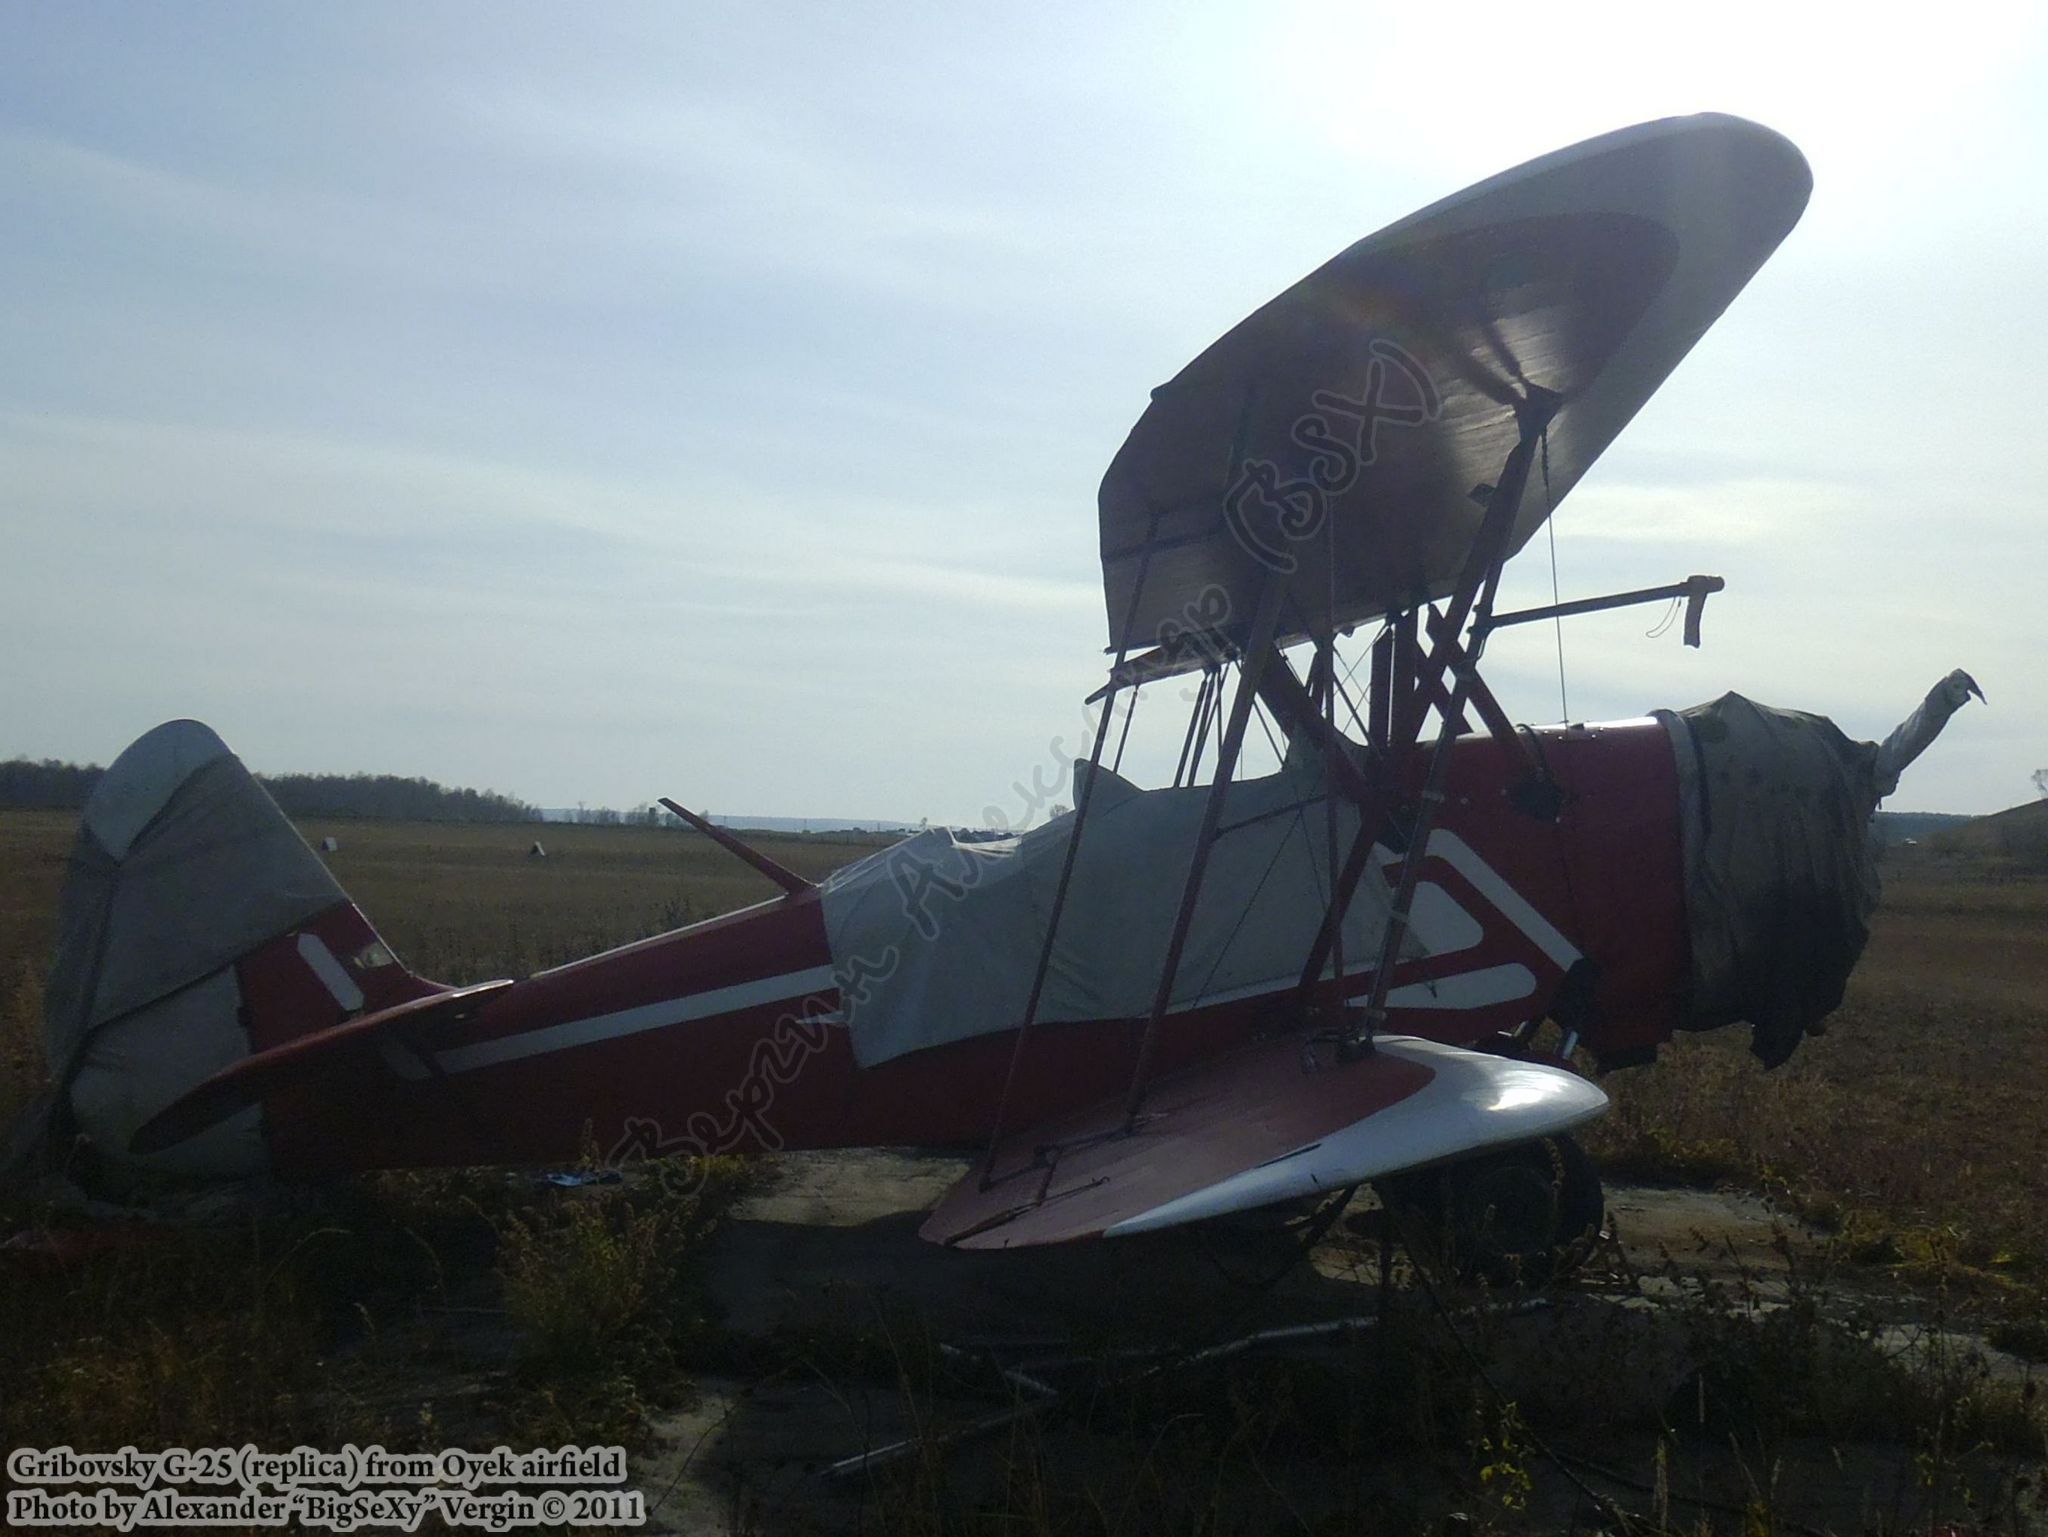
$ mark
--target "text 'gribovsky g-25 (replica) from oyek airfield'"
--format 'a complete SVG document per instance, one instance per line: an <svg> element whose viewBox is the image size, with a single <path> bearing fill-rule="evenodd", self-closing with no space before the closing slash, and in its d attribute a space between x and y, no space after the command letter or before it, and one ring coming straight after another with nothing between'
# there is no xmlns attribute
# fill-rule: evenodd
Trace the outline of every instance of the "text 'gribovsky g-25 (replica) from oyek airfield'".
<svg viewBox="0 0 2048 1537"><path fill-rule="evenodd" d="M1156 392L1102 481L1099 524L1111 655L1091 760L1076 768L1075 809L1019 836L980 841L929 830L812 884L700 822L783 887L774 901L525 978L450 989L409 973L229 751L203 725L177 721L145 735L109 769L83 815L46 1012L57 1090L37 1124L41 1147L210 1177L572 1159L582 1145L638 1154L895 1144L983 1150L923 1228L936 1242L988 1248L1114 1237L1440 1168L1453 1177L1546 1168L1556 1223L1584 1222L1590 1177L1565 1135L1607 1102L1564 1058L1582 1046L1603 1069L1648 1061L1673 1031L1748 1021L1757 1053L1775 1064L1839 1002L1876 894L1866 824L1877 802L1975 685L1954 673L1883 746L1851 742L1826 720L1727 697L1696 709L1614 724L1514 727L1476 670L1491 631L1555 611L1495 612L1499 574L1797 222L1811 185L1799 151L1759 125L1711 115L1637 125L1541 158L1444 200L1352 246L1240 323ZM1103 763L1116 706L1141 684L1184 673L1196 697L1172 785L1141 790ZM1234 778L1254 711L1285 735L1283 765L1268 777ZM1568 611L1684 597L1692 643L1711 577L1563 606ZM1339 646L1364 625L1366 654L1347 664Z"/></svg>

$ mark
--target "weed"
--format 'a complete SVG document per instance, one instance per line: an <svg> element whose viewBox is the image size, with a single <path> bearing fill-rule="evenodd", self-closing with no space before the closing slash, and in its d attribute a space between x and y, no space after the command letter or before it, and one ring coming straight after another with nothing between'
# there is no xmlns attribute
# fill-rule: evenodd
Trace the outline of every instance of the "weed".
<svg viewBox="0 0 2048 1537"><path fill-rule="evenodd" d="M1486 1524L1512 1525L1527 1510L1534 1487L1530 1466L1534 1453L1516 1405L1509 1401L1487 1410L1476 1408L1471 1434L1479 1492L1492 1519Z"/></svg>
<svg viewBox="0 0 2048 1537"><path fill-rule="evenodd" d="M635 1440L648 1403L675 1395L690 1342L710 1327L706 1307L687 1265L745 1185L745 1168L740 1159L664 1160L634 1171L632 1181L554 1191L555 1198L500 1219L497 1267L505 1311L516 1332L515 1372L522 1389L509 1403L514 1419L544 1441L553 1426L581 1424L587 1436L600 1426L617 1440Z"/></svg>

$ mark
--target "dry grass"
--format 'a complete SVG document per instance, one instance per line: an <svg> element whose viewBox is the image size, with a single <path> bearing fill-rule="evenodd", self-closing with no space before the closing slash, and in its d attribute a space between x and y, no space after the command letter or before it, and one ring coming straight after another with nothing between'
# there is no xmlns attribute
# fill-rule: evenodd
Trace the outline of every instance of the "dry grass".
<svg viewBox="0 0 2048 1537"><path fill-rule="evenodd" d="M412 970L455 983L526 973L773 897L778 888L703 836L684 830L564 825L467 825L388 823L308 824L301 828L311 842L333 834L341 847L326 859L337 878ZM750 834L748 839L797 872L815 879L894 840L887 836ZM528 849L538 839L548 857L529 858Z"/></svg>
<svg viewBox="0 0 2048 1537"><path fill-rule="evenodd" d="M686 1385L682 1365L712 1327L708 1303L692 1283L695 1260L749 1179L743 1159L669 1160L635 1172L633 1181L584 1188L571 1196L510 1211L497 1223L497 1277L506 1315L514 1331L514 1379L526 1390L513 1401L510 1427L525 1441L538 1445L579 1442L632 1443L649 1408L673 1402Z"/></svg>
<svg viewBox="0 0 2048 1537"><path fill-rule="evenodd" d="M211 1228L169 1230L55 1270L0 1263L0 1432L11 1445L332 1444L380 1440L389 1447L633 1438L648 1413L688 1395L687 1373L739 1360L692 1281L693 1265L737 1186L717 1169L711 1182L657 1175L619 1186L563 1192L490 1170L378 1175L341 1185L307 1206ZM2048 1125L2037 1100L2048 1073L2048 882L1987 878L1982 867L1934 863L1889 871L1887 904L1843 1012L1783 1070L1762 1073L1735 1032L1678 1041L1657 1067L1612 1079L1618 1108L1594 1135L1611 1168L1761 1186L1839 1224L1862 1257L1933 1277L1979 1276L2002 1302L1997 1338L2028 1350L2043 1337L2038 1290L2048 1272ZM1297 1523L1296 1500L1348 1513L1341 1528L1434 1526L1443 1506L1417 1492L1420 1472L1360 1482L1357 1469L1406 1462L1464 1502L1472 1530L1531 1530L1557 1488L1528 1438L1540 1405L1500 1403L1428 1317L1330 1361L1267 1360L1091 1405L1078 1442L1020 1432L1004 1455L1002 1492L962 1503L938 1459L921 1459L880 1524L888 1530L1264 1531ZM530 970L768 896L769 886L698 836L641 829L336 824L303 829L342 840L331 865L400 954L421 971L457 982ZM2039 1439L2037 1409L1987 1410L1979 1388L1930 1396L1864 1340L1839 1337L1818 1306L1766 1327L1716 1311L1700 1318L1714 1394L1741 1408L1740 1433L1888 1430L1903 1457L1965 1437L2025 1448ZM0 1114L24 1098L41 1075L35 1019L72 818L0 812ZM867 852L879 839L763 838L777 858L813 876ZM919 1395L931 1373L849 1357L834 1374L894 1376ZM1664 1507L1652 1529L1690 1529L1693 1516ZM42 1218L15 1204L0 1224ZM536 834L551 857L525 857Z"/></svg>
<svg viewBox="0 0 2048 1537"><path fill-rule="evenodd" d="M1870 946L1829 1029L1775 1073L1763 1073L1744 1052L1740 1030L1674 1041L1656 1066L1610 1079L1618 1107L1591 1138L1611 1170L1698 1181L1726 1178L1794 1195L1810 1213L1952 1233L1967 1257L2016 1272L2048 1272L2048 1122L2037 1087L2048 1080L2048 879L2013 879L1967 857L1895 852ZM417 971L457 983L534 970L772 896L772 885L697 834L629 827L336 823L307 823L307 838L338 837L330 866L399 953ZM10 1114L42 1078L37 1018L73 817L65 813L0 812L0 1115ZM757 840L782 862L816 877L889 841L868 835L769 835ZM536 836L549 850L544 861L526 855Z"/></svg>
<svg viewBox="0 0 2048 1537"><path fill-rule="evenodd" d="M1609 1080L1617 1108L1588 1138L1611 1170L1698 1180L1723 1178L1791 1197L1803 1213L1841 1227L1874 1258L1909 1264L1941 1248L1963 1264L2035 1287L2048 1275L2048 1115L2040 1096L2048 1077L2048 880L1985 880L1971 866L1929 864L1887 873L1885 901L1843 1007L1783 1068L1766 1073L1747 1055L1741 1031L1678 1039L1655 1066Z"/></svg>
<svg viewBox="0 0 2048 1537"><path fill-rule="evenodd" d="M41 1044L42 980L47 971L56 928L56 911L76 817L70 813L0 811L0 1126L6 1125L46 1076Z"/></svg>
<svg viewBox="0 0 2048 1537"><path fill-rule="evenodd" d="M774 885L699 834L683 830L565 825L337 822L305 822L299 829L312 845L334 835L341 847L326 859L337 878L411 970L453 984L522 975L775 896ZM40 1043L41 985L55 940L57 904L77 819L73 813L0 810L0 1122L8 1119L44 1077ZM767 833L748 836L789 868L815 879L894 840L887 836L855 833L804 835ZM528 857L535 840L545 845L546 859Z"/></svg>
<svg viewBox="0 0 2048 1537"><path fill-rule="evenodd" d="M737 1169L660 1165L622 1186L564 1192L499 1170L380 1174L345 1182L291 1205L204 1225L132 1227L111 1246L59 1261L0 1255L0 1439L11 1445L383 1444L394 1448L592 1439L577 1428L631 1441L650 1400L682 1392L678 1341L702 1322L688 1279L696 1254L740 1187ZM412 966L456 982L529 971L767 897L774 888L698 834L649 829L345 823L301 827L310 841L336 835L335 873ZM43 1084L40 1002L75 815L0 811L0 1126ZM772 836L762 839L783 862L814 877L862 855L886 839ZM0 1232L76 1226L77 1218L16 1194L0 1196ZM550 857L527 859L536 835Z"/></svg>

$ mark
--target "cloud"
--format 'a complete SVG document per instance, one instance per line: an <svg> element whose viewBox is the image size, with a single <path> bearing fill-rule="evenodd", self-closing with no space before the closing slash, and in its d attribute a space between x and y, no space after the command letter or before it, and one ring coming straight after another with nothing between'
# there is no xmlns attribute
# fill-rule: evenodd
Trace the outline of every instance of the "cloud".
<svg viewBox="0 0 2048 1537"><path fill-rule="evenodd" d="M1836 483L1740 476L1727 480L1680 484L1630 483L1589 483L1576 489L1556 514L1559 530L1573 541L1623 542L1631 546L1675 544L1707 552L1730 545L1752 545L1819 526L1844 527L1864 500L1854 488Z"/></svg>
<svg viewBox="0 0 2048 1537"><path fill-rule="evenodd" d="M1997 733L1965 723L1915 782L1956 807L2000 805L2046 753L2048 701L2031 628L2048 438L2033 430L2031 359L2043 350L2041 209L2022 195L2044 139L2037 24L2006 8L1915 31L1787 21L1761 55L1746 12L1685 33L1625 7L1559 15L1517 57L1541 90L1457 96L1415 61L1468 54L1472 17L1317 5L1144 13L825 11L798 27L744 13L371 6L337 17L43 8L8 23L21 46L0 60L1 371L0 641L53 662L0 677L0 718L21 750L105 755L162 713L205 712L268 766L392 768L496 783L541 800L626 800L681 772L694 792L762 811L974 815L1033 761L1102 672L1094 483L1152 387L1265 298L1365 232L1506 163L1633 117L1708 105L1753 111L1805 142L1819 177L1813 214L1557 515L1558 579L1567 598L1718 572L1703 654L1643 639L1650 611L1579 620L1565 634L1575 710L1628 710L1740 688L1882 730L1947 666L1971 665L1993 695ZM1555 713L1552 635L1502 633L1488 659L1515 712ZM1547 538L1512 566L1502 606L1549 601ZM1179 722L1156 726L1168 771Z"/></svg>

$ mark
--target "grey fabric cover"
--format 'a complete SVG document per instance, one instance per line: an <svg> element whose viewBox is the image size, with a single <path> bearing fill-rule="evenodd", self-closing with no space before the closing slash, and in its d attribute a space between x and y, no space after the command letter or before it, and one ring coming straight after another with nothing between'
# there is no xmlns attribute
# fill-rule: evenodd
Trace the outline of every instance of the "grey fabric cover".
<svg viewBox="0 0 2048 1537"><path fill-rule="evenodd" d="M106 1155L122 1159L134 1127L204 1078L248 1052L231 966L239 957L348 898L263 789L207 727L181 720L163 725L137 741L108 769L84 810L60 904L57 949L45 996L45 1045L63 1103ZM238 1135L255 1137L253 1110ZM168 1153L151 1162L177 1166L181 1156ZM184 1155L208 1157L195 1143Z"/></svg>
<svg viewBox="0 0 2048 1537"><path fill-rule="evenodd" d="M249 1040L237 1019L241 996L236 972L231 966L99 1028L87 1039L70 1082L69 1103L73 1120L90 1134L97 1149L117 1163L164 1173L214 1178L257 1174L268 1168L260 1106L251 1106L168 1149L141 1157L127 1151L134 1133L170 1102L249 1053Z"/></svg>
<svg viewBox="0 0 2048 1537"><path fill-rule="evenodd" d="M927 831L833 874L821 886L825 919L856 1058L868 1067L912 1051L1018 1025L1028 998L1074 817L1069 813L1016 837L968 842L945 830ZM1105 771L1097 781L1038 1017L1046 1022L1143 1017L1149 1011L1209 788L1141 790ZM1329 883L1321 760L1298 752L1278 774L1232 783L1173 994L1175 1008L1294 982L1326 908ZM1350 906L1345 935L1346 969L1359 969L1383 931L1388 899L1384 882L1369 875ZM1346 805L1337 820L1339 858L1357 829L1356 810Z"/></svg>
<svg viewBox="0 0 2048 1537"><path fill-rule="evenodd" d="M1888 796L1895 790L1902 772L1937 738L1955 712L1973 696L1981 700L1985 697L1970 674L1958 668L1933 687L1918 708L1901 723L1876 750L1875 770L1878 796Z"/></svg>
<svg viewBox="0 0 2048 1537"><path fill-rule="evenodd" d="M1692 955L1681 1028L1710 1029L1741 1021L1752 1025L1752 1051L1768 1066L1777 1066L1840 1004L1847 977L1864 947L1879 888L1869 821L1878 799L1875 745L1851 741L1825 717L1764 706L1732 692L1688 711L1658 713L1672 737L1680 782L1687 914Z"/></svg>

